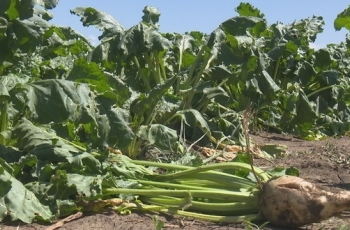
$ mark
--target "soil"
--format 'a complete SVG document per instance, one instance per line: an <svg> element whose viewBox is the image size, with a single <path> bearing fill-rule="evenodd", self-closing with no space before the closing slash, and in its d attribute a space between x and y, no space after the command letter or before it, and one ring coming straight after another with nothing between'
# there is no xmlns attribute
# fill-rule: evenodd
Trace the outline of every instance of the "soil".
<svg viewBox="0 0 350 230"><path fill-rule="evenodd" d="M286 154L270 161L262 159L255 160L255 164L264 168L268 168L278 166L288 167L292 166L298 169L300 173L300 177L316 184L326 186L330 188L340 188L350 190L350 138L346 136L335 138L330 138L320 141L307 141L298 139L292 136L268 133L259 133L251 136L257 145L272 144L279 144L288 146ZM259 225L255 227L244 224L220 224L201 221L173 216L154 213L133 213L129 215L119 215L113 212L104 213L85 216L64 224L60 229L102 229L106 230L113 229L127 230L138 229L150 230L156 229L155 222L164 222L163 229L213 229L217 230L238 229L258 229ZM341 215L322 222L306 226L300 229L350 229L350 213L344 213ZM36 229L49 229L47 225L15 223L2 223L0 226L0 230L10 230L19 229L23 230ZM259 229L275 230L281 229L267 225Z"/></svg>

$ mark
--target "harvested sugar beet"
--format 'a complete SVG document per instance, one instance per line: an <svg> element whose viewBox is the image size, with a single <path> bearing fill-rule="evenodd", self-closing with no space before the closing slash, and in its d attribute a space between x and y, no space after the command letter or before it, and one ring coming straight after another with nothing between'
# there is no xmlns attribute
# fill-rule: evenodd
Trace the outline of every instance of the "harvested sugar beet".
<svg viewBox="0 0 350 230"><path fill-rule="evenodd" d="M282 227L296 227L308 224L315 223L325 220L346 210L350 210L350 192L344 190L328 191L324 188L315 185L299 177L290 176L285 176L271 179L262 186L261 203L262 213L266 219L270 221L271 224Z"/></svg>

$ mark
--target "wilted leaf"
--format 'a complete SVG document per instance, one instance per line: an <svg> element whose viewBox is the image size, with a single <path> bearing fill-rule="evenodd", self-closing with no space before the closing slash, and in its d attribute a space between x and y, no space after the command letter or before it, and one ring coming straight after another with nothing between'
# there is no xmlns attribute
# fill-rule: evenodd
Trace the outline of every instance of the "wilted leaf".
<svg viewBox="0 0 350 230"><path fill-rule="evenodd" d="M196 110L192 109L187 109L189 110L182 110L177 112L176 115L180 117L180 119L184 121L186 125L187 125L193 128L198 126L202 129L209 134L210 133L210 129L207 122L206 121L200 113Z"/></svg>
<svg viewBox="0 0 350 230"><path fill-rule="evenodd" d="M95 199L102 196L102 185L103 177L98 175L96 176L91 176L75 173L69 173L71 174L67 174L67 185L76 187L78 193L80 197L85 197L88 199L94 198Z"/></svg>
<svg viewBox="0 0 350 230"><path fill-rule="evenodd" d="M45 160L49 160L54 162L67 161L67 157L72 157L80 152L75 148L61 140L55 135L52 133L47 132L44 128L41 128L34 125L29 121L24 118L19 125L14 129L14 134L17 139L18 147L22 150L28 153L35 155L38 159Z"/></svg>
<svg viewBox="0 0 350 230"><path fill-rule="evenodd" d="M139 134L143 139L148 141L149 143L150 144L155 146L163 150L174 150L175 145L178 139L178 136L176 130L171 129L163 125L159 124L152 124L148 126L141 126L139 130Z"/></svg>
<svg viewBox="0 0 350 230"><path fill-rule="evenodd" d="M111 130L109 134L109 138L111 142L112 147L114 144L120 148L124 148L124 147L128 146L133 139L135 135L132 130L129 126L128 122L125 117L125 111L119 108L114 108L106 114L109 117Z"/></svg>
<svg viewBox="0 0 350 230"><path fill-rule="evenodd" d="M15 220L20 220L26 223L30 223L36 220L41 220L49 222L53 216L48 206L43 206L36 196L24 186L21 182L16 179L11 175L0 165L0 181L1 185L0 194L0 219L3 220L8 214L13 222Z"/></svg>
<svg viewBox="0 0 350 230"><path fill-rule="evenodd" d="M128 179L138 179L146 175L151 175L154 173L143 166L132 163L130 158L124 155L120 154L117 154L110 157L109 162L111 162L110 169L114 174L118 176L118 177L123 176ZM129 186L136 187L138 186L138 183L133 182L129 181L124 182L126 183L118 182L123 184L119 185L119 187ZM114 183L115 186L115 182L114 181L112 185L112 188Z"/></svg>
<svg viewBox="0 0 350 230"><path fill-rule="evenodd" d="M267 93L272 91L275 92L276 92L280 90L280 88L267 72L264 70L263 69L262 74L258 79L259 83L259 87L262 91L262 92L267 94Z"/></svg>

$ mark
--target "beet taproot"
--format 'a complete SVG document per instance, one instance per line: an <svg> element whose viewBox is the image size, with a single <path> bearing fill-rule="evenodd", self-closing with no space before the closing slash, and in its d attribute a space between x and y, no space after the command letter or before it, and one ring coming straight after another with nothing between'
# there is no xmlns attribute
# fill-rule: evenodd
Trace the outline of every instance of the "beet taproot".
<svg viewBox="0 0 350 230"><path fill-rule="evenodd" d="M349 191L337 189L333 191L315 185L301 178L287 175L276 178L274 178L265 183L262 188L261 201L261 207L262 213L266 219L276 226L285 227L299 227L303 225L320 222L340 213L343 211L350 209L350 193Z"/></svg>

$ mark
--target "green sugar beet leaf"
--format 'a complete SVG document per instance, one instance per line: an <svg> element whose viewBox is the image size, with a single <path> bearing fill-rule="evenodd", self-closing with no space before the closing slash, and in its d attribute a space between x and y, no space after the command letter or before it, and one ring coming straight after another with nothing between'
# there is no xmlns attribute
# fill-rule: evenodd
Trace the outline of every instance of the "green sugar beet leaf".
<svg viewBox="0 0 350 230"><path fill-rule="evenodd" d="M59 56L67 57L67 64L62 64L65 65L70 66L74 63L71 63L73 58L76 54L79 58L83 56L85 58L87 54L91 51L91 46L89 40L75 31L69 27L64 27L50 26L50 28L46 30L44 36L43 34L44 44L47 46L43 53L44 57L51 58L49 59ZM69 67L70 70L73 67ZM69 63L71 65L66 65Z"/></svg>
<svg viewBox="0 0 350 230"><path fill-rule="evenodd" d="M71 171L83 171L87 173L95 173L100 172L101 166L100 162L91 154L84 151L84 149L75 145L71 142L65 140L56 135L52 130L49 131L42 127L36 126L29 121L23 118L20 124L16 126L13 132L14 136L17 140L17 147L25 153L29 153L30 154L21 158L19 162L15 164L19 166L23 169L23 165L29 165L33 167L38 161L65 162L66 163L65 169L69 169ZM40 175L34 172L33 176L41 176ZM15 170L19 168L16 165ZM49 171L52 170L48 168Z"/></svg>
<svg viewBox="0 0 350 230"><path fill-rule="evenodd" d="M5 18L1 17L0 18L0 40L4 38L5 36L6 38L6 34L8 27L8 22Z"/></svg>
<svg viewBox="0 0 350 230"><path fill-rule="evenodd" d="M190 53L192 50L192 43L194 42L194 38L191 35L187 34L180 34L174 33L176 34L171 35L173 40L174 40L174 46L173 48L175 53L175 57L179 58L178 59L176 64L178 65L177 68L175 67L177 69L177 73L180 73L182 67L187 67L188 65L186 62L186 51L188 51ZM193 55L187 54L188 55L191 57ZM188 62L192 64L193 61Z"/></svg>
<svg viewBox="0 0 350 230"><path fill-rule="evenodd" d="M322 16L314 16L311 18L305 19L300 21L300 23L296 25L302 35L303 33L305 37L306 35L307 37L309 42L315 42L317 35L317 34L322 32L323 31L323 27L325 24Z"/></svg>
<svg viewBox="0 0 350 230"><path fill-rule="evenodd" d="M58 0L35 0L37 1L29 0L16 1L12 0L3 0L0 4L0 12L1 14L6 12L11 21L12 20L16 18L27 19L39 13L39 14L43 15L43 18L51 19L51 16L47 18L49 14L46 10L47 9L51 9L55 8L58 3ZM43 8L38 8L35 6L40 6Z"/></svg>
<svg viewBox="0 0 350 230"><path fill-rule="evenodd" d="M347 28L345 29L350 30L350 5L349 7L339 14L338 13L337 17L334 22L334 28L338 31L342 29L343 28Z"/></svg>
<svg viewBox="0 0 350 230"><path fill-rule="evenodd" d="M241 16L237 16L227 20L223 22L220 26L220 28L224 30L225 32L234 36L240 36L247 35L248 32L256 37L258 37L260 33L262 33L266 28L266 20L262 18L256 17Z"/></svg>
<svg viewBox="0 0 350 230"><path fill-rule="evenodd" d="M151 25L156 25L154 26L158 27L158 23L160 15L160 13L157 8L149 6L146 6L143 11L144 15L142 18L142 20L143 22Z"/></svg>
<svg viewBox="0 0 350 230"><path fill-rule="evenodd" d="M178 136L176 130L171 129L163 125L159 124L152 124L148 126L141 126L139 131L139 135L145 140L147 140L150 144L155 146L163 150L172 150L176 148L177 147L173 144L177 142Z"/></svg>
<svg viewBox="0 0 350 230"><path fill-rule="evenodd" d="M73 14L81 17L81 23L82 21L84 26L88 26L92 25L99 29L99 30L103 31L103 34L98 38L101 40L109 38L114 36L119 35L124 33L124 29L122 25L111 16L108 14L104 12L95 9L91 7L78 7L73 10L69 11Z"/></svg>
<svg viewBox="0 0 350 230"><path fill-rule="evenodd" d="M153 172L144 166L133 163L130 158L124 155L120 154L115 154L110 157L108 162L104 163L105 167L109 168L110 171L115 175L120 177L121 176L125 178L126 179L138 179L146 175L153 175ZM108 178L105 179L109 180ZM113 183L115 183L114 180Z"/></svg>
<svg viewBox="0 0 350 230"><path fill-rule="evenodd" d="M47 9L51 9L55 8L59 1L60 0L39 0L39 1L37 0L36 3L40 5L45 7Z"/></svg>
<svg viewBox="0 0 350 230"><path fill-rule="evenodd" d="M264 69L262 72L262 76L261 74L258 79L259 85L259 87L264 94L267 94L272 92L276 92L280 90L280 88L271 77Z"/></svg>
<svg viewBox="0 0 350 230"><path fill-rule="evenodd" d="M91 91L88 84L81 84L66 80L51 80L39 81L21 86L12 92L13 98L16 98L15 102L15 106L18 111L22 111L23 108L26 108L27 118L41 124L46 124L52 122L57 124L68 121L72 122L76 125L83 124L88 135L88 140L81 141L88 141L100 147L105 146L110 139L114 139L115 134L111 132L111 127L115 130L128 130L126 122L117 122L121 119L116 119L120 116L111 108L113 104L111 99L102 95L98 100L95 93ZM125 137L117 141L122 144L127 136L124 131ZM107 84L98 87L108 87ZM83 79L81 80L91 80L87 78ZM98 84L98 79L94 83ZM111 93L110 97L115 97ZM91 88L95 87L91 84Z"/></svg>
<svg viewBox="0 0 350 230"><path fill-rule="evenodd" d="M72 171L83 171L87 173L90 173L95 174L101 171L101 164L92 154L85 152L82 153L76 154L75 156L66 158L70 164L71 170Z"/></svg>
<svg viewBox="0 0 350 230"><path fill-rule="evenodd" d="M128 114L123 109L119 108L113 108L108 111L106 115L107 115L109 120L110 130L108 134L109 145L113 146L117 146L121 148L128 146L135 136L135 135L129 126Z"/></svg>
<svg viewBox="0 0 350 230"><path fill-rule="evenodd" d="M2 220L9 215L12 221L16 220L20 220L26 223L31 223L35 220L49 221L53 216L50 210L47 206L42 205L36 196L30 191L19 181L6 171L2 165L0 165L0 182L1 186L0 193L0 220Z"/></svg>
<svg viewBox="0 0 350 230"><path fill-rule="evenodd" d="M75 121L79 121L82 123L91 122L96 116L96 103L94 100L94 93L92 92L87 84L80 84L65 80L60 80L51 79L47 80L38 81L21 86L14 92L14 96L20 101L17 105L24 105L28 107L31 118L41 123L60 122L69 119Z"/></svg>
<svg viewBox="0 0 350 230"><path fill-rule="evenodd" d="M13 147L9 146L0 145L0 157L1 159L9 164L16 162L22 157L23 153L17 149ZM6 171L10 172L9 170Z"/></svg>
<svg viewBox="0 0 350 230"><path fill-rule="evenodd" d="M42 42L41 38L44 33L44 31L50 27L50 25L47 21L43 20L39 17L36 16L26 20L14 20L13 24L14 28L16 31L16 36L20 43L29 42L33 42L33 39L34 40L39 43L38 45L42 43Z"/></svg>
<svg viewBox="0 0 350 230"><path fill-rule="evenodd" d="M75 186L79 195L85 197L90 198L94 197L95 198L102 195L102 183L103 177L99 175L95 176L81 175L83 174L73 173L69 173L71 174L67 174L67 185L70 186Z"/></svg>
<svg viewBox="0 0 350 230"><path fill-rule="evenodd" d="M2 0L4 1L0 1L0 13L2 14L6 12L9 8L11 4L11 0Z"/></svg>
<svg viewBox="0 0 350 230"><path fill-rule="evenodd" d="M204 132L208 134L210 134L211 131L207 122L200 112L194 109L190 109L186 110L183 110L176 112L175 116L179 117L184 123L192 128L197 127L198 127Z"/></svg>
<svg viewBox="0 0 350 230"><path fill-rule="evenodd" d="M151 112L146 115L150 117L154 116L155 108L163 96L169 89L175 81L177 78L177 76L173 76L175 77L170 78L165 82L163 84L159 85L153 89L152 90L149 94L143 94L132 103L130 107L130 111L135 114L141 114L145 112L143 111L149 111Z"/></svg>
<svg viewBox="0 0 350 230"><path fill-rule="evenodd" d="M158 32L155 28L144 23L139 23L126 31L120 42L118 40L118 48L126 55L140 55L143 53L151 51L159 51L166 50L170 48L171 44L168 39L164 38L161 33Z"/></svg>
<svg viewBox="0 0 350 230"><path fill-rule="evenodd" d="M111 90L107 77L98 66L97 64L92 62L90 63L88 62L84 59L78 59L75 63L72 70L69 75L67 79L68 80L76 82L85 83L89 83L89 85L99 93L110 92Z"/></svg>
<svg viewBox="0 0 350 230"><path fill-rule="evenodd" d="M42 128L36 126L26 119L22 119L20 124L14 129L14 134L17 141L17 147L25 152L30 153L34 155L39 159L44 160L48 160L56 162L67 161L67 157L72 157L79 152L77 149L61 140L58 136L51 132L51 133Z"/></svg>
<svg viewBox="0 0 350 230"><path fill-rule="evenodd" d="M77 195L76 185L72 185L69 181L67 173L65 170L57 170L51 174L50 180L42 181L36 181L29 183L25 184L25 187L32 192L33 192L43 205L50 207L51 212L55 215L52 219L55 219L60 216L66 216L71 214L77 211L77 207L75 203L70 199L75 195Z"/></svg>
<svg viewBox="0 0 350 230"><path fill-rule="evenodd" d="M46 9L51 9L55 8L58 3L59 0L34 0L36 1L30 0L23 0L19 1L16 1L16 7L21 6L21 8L25 8L25 7L29 8L33 8L37 5L39 5L45 8Z"/></svg>
<svg viewBox="0 0 350 230"><path fill-rule="evenodd" d="M236 9L240 16L251 16L255 17L264 18L265 15L262 13L256 8L250 4L248 3L240 3L240 4Z"/></svg>

